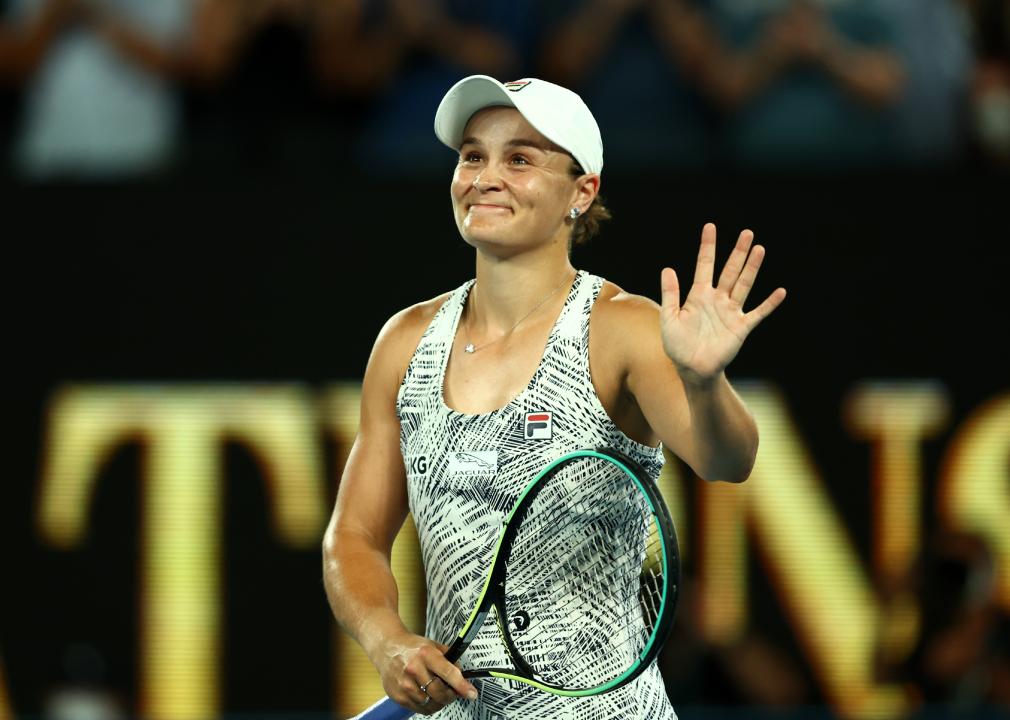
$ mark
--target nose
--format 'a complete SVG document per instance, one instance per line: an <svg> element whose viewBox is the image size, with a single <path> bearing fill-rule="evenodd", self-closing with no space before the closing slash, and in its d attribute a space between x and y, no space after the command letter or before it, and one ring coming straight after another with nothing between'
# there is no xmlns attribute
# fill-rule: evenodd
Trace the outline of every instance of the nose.
<svg viewBox="0 0 1010 720"><path fill-rule="evenodd" d="M492 166L486 166L477 174L472 183L473 188L480 192L486 192L492 190L500 189L500 178L499 174L495 172Z"/></svg>

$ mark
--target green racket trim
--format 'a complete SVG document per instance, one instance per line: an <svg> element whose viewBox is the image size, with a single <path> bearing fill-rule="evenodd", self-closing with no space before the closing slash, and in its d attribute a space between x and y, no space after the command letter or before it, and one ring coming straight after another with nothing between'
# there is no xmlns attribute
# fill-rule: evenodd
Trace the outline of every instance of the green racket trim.
<svg viewBox="0 0 1010 720"><path fill-rule="evenodd" d="M557 695L569 697L580 697L593 695L603 693L614 681L606 685L588 689L576 690L570 690L559 688L541 683L537 681L521 676L498 671L491 671L487 673L493 677L518 681L532 686L544 691Z"/></svg>

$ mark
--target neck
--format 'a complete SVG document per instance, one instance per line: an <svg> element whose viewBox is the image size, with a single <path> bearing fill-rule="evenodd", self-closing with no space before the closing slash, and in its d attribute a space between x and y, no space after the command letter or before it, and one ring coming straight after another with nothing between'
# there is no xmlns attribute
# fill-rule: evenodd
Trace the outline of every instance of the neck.
<svg viewBox="0 0 1010 720"><path fill-rule="evenodd" d="M575 270L566 256L554 262L543 262L545 258L539 258L537 262L518 263L514 260L483 259L478 255L476 281L467 304L468 322L472 330L490 333L507 331L547 297L546 306L557 299L575 276Z"/></svg>

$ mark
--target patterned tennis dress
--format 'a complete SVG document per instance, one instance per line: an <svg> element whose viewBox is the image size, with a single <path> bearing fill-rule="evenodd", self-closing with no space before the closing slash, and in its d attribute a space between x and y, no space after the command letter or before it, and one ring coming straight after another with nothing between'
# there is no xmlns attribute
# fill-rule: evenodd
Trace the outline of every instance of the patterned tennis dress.
<svg viewBox="0 0 1010 720"><path fill-rule="evenodd" d="M590 312L604 280L580 270L550 335L541 362L527 387L503 408L478 415L461 413L447 406L443 393L445 370L457 328L473 279L456 289L439 309L421 339L409 365L396 402L401 425L401 448L407 472L409 504L419 535L428 591L426 636L449 645L468 618L484 582L504 519L520 492L545 464L567 452L606 445L619 449L638 461L654 479L658 478L664 459L661 447L652 448L631 440L615 426L597 397L590 377L588 349ZM457 700L435 715L439 718L464 720L537 720L676 720L655 662L639 678L622 688L597 696L578 698L560 697L512 680L474 679L480 696L477 701ZM490 621L459 660L463 667L508 667L512 666Z"/></svg>

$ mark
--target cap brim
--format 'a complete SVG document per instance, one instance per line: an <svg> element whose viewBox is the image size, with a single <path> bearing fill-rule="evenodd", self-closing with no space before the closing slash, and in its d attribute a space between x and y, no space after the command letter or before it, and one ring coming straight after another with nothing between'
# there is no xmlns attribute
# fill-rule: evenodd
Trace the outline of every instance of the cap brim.
<svg viewBox="0 0 1010 720"><path fill-rule="evenodd" d="M517 107L502 84L492 77L481 75L474 75L457 82L444 96L435 114L434 128L436 136L451 149L458 150L462 143L465 127L475 112L487 107L498 106Z"/></svg>

